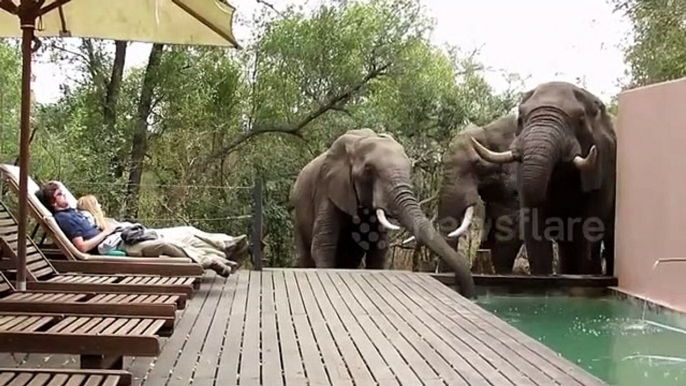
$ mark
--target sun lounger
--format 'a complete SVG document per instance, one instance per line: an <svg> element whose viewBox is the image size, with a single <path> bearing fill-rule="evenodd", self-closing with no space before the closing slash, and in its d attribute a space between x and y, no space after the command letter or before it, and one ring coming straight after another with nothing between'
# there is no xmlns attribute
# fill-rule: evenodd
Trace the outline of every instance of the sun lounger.
<svg viewBox="0 0 686 386"><path fill-rule="evenodd" d="M27 236L26 262L27 272L27 289L36 290L77 291L147 293L175 293L186 294L190 299L195 288L199 288L201 280L195 277L173 277L150 275L107 275L72 273L60 273L34 244L31 238ZM0 248L2 248L2 255L11 258L12 267L7 267L3 261L0 267L7 269L16 268L17 260L17 225L0 225Z"/></svg>
<svg viewBox="0 0 686 386"><path fill-rule="evenodd" d="M0 385L24 386L41 385L53 386L58 385L62 386L67 385L110 386L128 386L132 385L133 376L129 371L119 370L83 370L61 369L7 368L0 368Z"/></svg>
<svg viewBox="0 0 686 386"><path fill-rule="evenodd" d="M29 313L9 312L0 312L0 352L21 353L65 354L80 355L82 368L123 369L123 356L158 356L160 351L159 336L170 336L174 321L174 317L147 317L141 318L123 317L116 315L91 315L33 312Z"/></svg>
<svg viewBox="0 0 686 386"><path fill-rule="evenodd" d="M18 231L18 226L16 220L11 214L3 202L0 200L0 236L7 245L4 255L16 258ZM38 269L39 267L47 270L49 264L56 273L59 269L55 266L56 261L50 261L37 246L27 234L27 266L30 258L34 264L34 268ZM199 288L202 278L197 276L164 276L168 278L174 278L174 283L179 283L183 282L192 284L195 289ZM76 272L82 274L91 273L89 272L83 272L79 269L74 270L67 267L64 271L71 272ZM120 276L130 276L125 274L119 275L120 272L111 272L113 274ZM132 272L131 276L139 276L144 274L138 275ZM110 272L95 272L98 274L102 273L106 274ZM35 263L41 259L44 263ZM135 263L126 263L126 265L132 265ZM81 262L87 265L91 263ZM162 275L150 275L157 277ZM42 272L35 272L38 274Z"/></svg>
<svg viewBox="0 0 686 386"><path fill-rule="evenodd" d="M192 276L201 277L204 272L202 266L189 258L163 257L102 256L80 252L66 236L58 225L51 212L43 205L35 194L40 189L32 178L28 176L28 189L29 213L48 234L68 261L55 262L60 269L90 273L103 273L107 274L120 273L155 274L170 276ZM13 165L1 164L0 171L5 176L5 180L13 191L17 193L19 189L19 168ZM73 199L72 195L65 189L65 194Z"/></svg>
<svg viewBox="0 0 686 386"><path fill-rule="evenodd" d="M185 307L185 295L125 293L105 293L66 291L17 291L0 271L0 312L62 312L88 314L109 314L125 316L163 316L176 317L177 304L182 302Z"/></svg>

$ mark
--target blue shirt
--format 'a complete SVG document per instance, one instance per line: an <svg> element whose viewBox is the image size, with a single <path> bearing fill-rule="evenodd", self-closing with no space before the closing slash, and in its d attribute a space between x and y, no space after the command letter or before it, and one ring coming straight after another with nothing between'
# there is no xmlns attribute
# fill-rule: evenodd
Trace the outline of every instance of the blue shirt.
<svg viewBox="0 0 686 386"><path fill-rule="evenodd" d="M91 224L86 217L74 208L70 208L58 211L54 213L54 217L57 223L69 240L72 240L77 237L82 237L84 241L96 236L101 232L96 226Z"/></svg>

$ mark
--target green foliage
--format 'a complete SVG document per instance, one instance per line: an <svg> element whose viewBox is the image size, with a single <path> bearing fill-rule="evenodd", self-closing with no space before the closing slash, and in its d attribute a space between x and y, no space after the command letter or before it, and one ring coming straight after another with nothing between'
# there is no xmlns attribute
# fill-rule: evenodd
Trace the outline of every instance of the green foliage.
<svg viewBox="0 0 686 386"><path fill-rule="evenodd" d="M451 137L468 123L485 124L513 107L516 89L497 96L483 77L482 67L474 55L463 55L434 46L429 39L432 25L417 0L372 0L324 3L308 14L292 8L270 19L264 15L255 22L255 39L241 52L207 47L165 47L159 66L154 70L156 78L151 114L147 117L148 133L144 171L140 188L138 221L156 227L189 223L207 231L237 234L250 232L251 187L257 177L264 181L264 241L269 266L290 266L293 251L292 224L288 202L289 190L300 169L347 129L365 126L391 134L403 144L414 163L414 180L417 196L421 199L434 195L439 183L441 156ZM89 193L97 195L107 212L116 217L125 212L124 199L133 136L145 67L126 71L116 105L116 123L113 129L106 128L103 119L104 103L113 63L112 43L86 39L74 49L63 48L57 40L46 48L46 54L76 66L81 75L65 89L59 102L39 108L36 114L38 133L32 145L32 176L41 181L59 178L77 195ZM18 64L12 50L0 45L0 79L18 79ZM16 92L9 103L19 100Z"/></svg>
<svg viewBox="0 0 686 386"><path fill-rule="evenodd" d="M12 163L17 155L18 143L18 124L20 111L21 71L21 59L17 46L14 42L6 41L0 41L0 159L1 162Z"/></svg>
<svg viewBox="0 0 686 386"><path fill-rule="evenodd" d="M617 10L625 13L633 25L633 42L626 47L625 57L631 71L631 79L630 88L676 79L686 76L686 11L686 2L682 1L662 0L610 0Z"/></svg>

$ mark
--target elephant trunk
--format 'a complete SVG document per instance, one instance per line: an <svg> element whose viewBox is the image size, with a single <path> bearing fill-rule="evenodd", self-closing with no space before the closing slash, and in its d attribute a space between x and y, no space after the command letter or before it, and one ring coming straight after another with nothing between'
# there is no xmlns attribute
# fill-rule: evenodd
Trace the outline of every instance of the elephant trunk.
<svg viewBox="0 0 686 386"><path fill-rule="evenodd" d="M475 285L470 270L469 263L447 244L422 211L409 183L396 184L392 189L390 193L392 202L397 211L399 220L406 229L410 230L415 237L439 256L455 271L457 284L459 285L461 294L468 298L476 298L476 292Z"/></svg>
<svg viewBox="0 0 686 386"><path fill-rule="evenodd" d="M522 152L521 177L521 195L523 205L527 207L536 207L543 203L547 194L549 182L556 163L561 157L562 134L560 130L542 125L534 124L527 128L522 138L523 143Z"/></svg>

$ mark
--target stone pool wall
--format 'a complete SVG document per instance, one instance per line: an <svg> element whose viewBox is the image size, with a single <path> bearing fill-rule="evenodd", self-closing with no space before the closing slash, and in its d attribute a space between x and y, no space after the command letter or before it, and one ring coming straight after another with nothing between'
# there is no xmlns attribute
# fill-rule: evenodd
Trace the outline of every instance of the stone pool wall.
<svg viewBox="0 0 686 386"><path fill-rule="evenodd" d="M618 140L618 168L616 230L616 270L620 290L680 311L686 310L686 261L654 263L659 259L678 258L686 259L686 78L622 92L619 96L619 107L616 125Z"/></svg>

